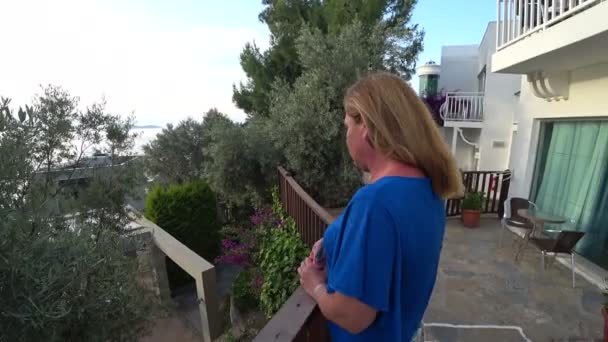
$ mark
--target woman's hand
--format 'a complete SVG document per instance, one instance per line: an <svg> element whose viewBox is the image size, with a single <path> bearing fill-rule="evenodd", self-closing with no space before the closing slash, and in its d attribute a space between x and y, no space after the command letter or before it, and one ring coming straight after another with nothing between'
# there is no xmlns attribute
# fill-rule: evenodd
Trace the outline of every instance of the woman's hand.
<svg viewBox="0 0 608 342"><path fill-rule="evenodd" d="M301 264L298 269L298 273L300 278L300 283L304 289L310 296L314 298L314 291L318 284L325 284L327 277L325 268L321 269L314 265L314 261L310 258L306 258Z"/></svg>

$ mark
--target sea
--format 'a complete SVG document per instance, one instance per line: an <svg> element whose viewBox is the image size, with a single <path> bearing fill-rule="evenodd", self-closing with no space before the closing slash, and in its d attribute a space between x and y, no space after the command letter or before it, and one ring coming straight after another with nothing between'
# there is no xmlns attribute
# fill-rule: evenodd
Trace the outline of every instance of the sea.
<svg viewBox="0 0 608 342"><path fill-rule="evenodd" d="M159 133L162 132L162 127L144 127L138 128L140 127L133 128L131 132L138 133L137 137L135 140L134 153L138 155L143 154L143 146L147 144L151 141L154 140Z"/></svg>

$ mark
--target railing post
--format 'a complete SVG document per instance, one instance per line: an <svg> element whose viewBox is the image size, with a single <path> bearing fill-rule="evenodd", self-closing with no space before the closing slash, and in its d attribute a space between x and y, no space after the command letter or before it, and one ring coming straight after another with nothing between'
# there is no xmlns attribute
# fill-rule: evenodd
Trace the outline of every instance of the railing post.
<svg viewBox="0 0 608 342"><path fill-rule="evenodd" d="M164 303L168 303L171 302L171 297L168 279L166 264L166 256L158 247L153 241L151 237L151 253L152 261L155 273L157 285L158 287L160 300Z"/></svg>
<svg viewBox="0 0 608 342"><path fill-rule="evenodd" d="M518 5L519 5L517 8L517 37L521 36L522 35L523 19L523 0L516 0Z"/></svg>
<svg viewBox="0 0 608 342"><path fill-rule="evenodd" d="M548 4L545 4L543 7L544 14L543 17L543 31L547 25L547 21L549 20L549 8Z"/></svg>
<svg viewBox="0 0 608 342"><path fill-rule="evenodd" d="M541 26L541 14L540 1L536 1L535 5L536 19L535 27L538 27L540 24Z"/></svg>
<svg viewBox="0 0 608 342"><path fill-rule="evenodd" d="M505 31L506 41L508 41L513 38L511 36L510 38L511 25L512 27L511 18L511 14L510 7L509 5L512 0L508 0L506 1L505 2L504 16L506 19L506 27Z"/></svg>
<svg viewBox="0 0 608 342"><path fill-rule="evenodd" d="M204 340L210 342L221 335L221 323L216 292L216 280L215 269L211 268L202 272L196 279L197 298L201 317L202 332Z"/></svg>
<svg viewBox="0 0 608 342"><path fill-rule="evenodd" d="M504 204L507 198L508 198L508 194L510 189L510 182L512 175L511 171L507 170L503 175L502 182L501 180L500 195L499 200L498 215L501 219L504 215Z"/></svg>
<svg viewBox="0 0 608 342"><path fill-rule="evenodd" d="M500 19L501 9L501 4L503 0L497 0L497 24L496 35L497 49L499 49L502 45L502 43L500 39L501 35L500 34L503 23L502 22Z"/></svg>
<svg viewBox="0 0 608 342"><path fill-rule="evenodd" d="M511 39L515 39L516 37L517 16L516 9L516 1L518 0L510 0L510 11L512 14L511 36Z"/></svg>
<svg viewBox="0 0 608 342"><path fill-rule="evenodd" d="M529 8L529 1L531 0L524 0L523 16L524 22L523 20L523 25L522 30L524 34L528 31L528 27L529 11L528 6Z"/></svg>

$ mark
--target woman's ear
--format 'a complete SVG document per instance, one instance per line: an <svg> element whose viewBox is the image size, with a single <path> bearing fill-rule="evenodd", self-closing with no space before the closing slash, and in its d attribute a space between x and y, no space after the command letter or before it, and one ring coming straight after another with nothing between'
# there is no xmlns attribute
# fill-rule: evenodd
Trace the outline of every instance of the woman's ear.
<svg viewBox="0 0 608 342"><path fill-rule="evenodd" d="M372 148L373 146L370 139L369 135L369 131L365 123L362 123L362 136L365 142L366 141Z"/></svg>

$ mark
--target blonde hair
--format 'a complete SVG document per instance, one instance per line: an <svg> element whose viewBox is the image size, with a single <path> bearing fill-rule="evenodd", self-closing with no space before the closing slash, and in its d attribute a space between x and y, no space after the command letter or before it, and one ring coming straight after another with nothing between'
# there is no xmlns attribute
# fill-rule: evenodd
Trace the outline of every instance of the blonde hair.
<svg viewBox="0 0 608 342"><path fill-rule="evenodd" d="M442 198L461 195L463 191L461 176L454 159L442 137L427 107L406 82L397 76L387 73L374 73L359 80L349 88L344 99L345 112L358 123L364 122L368 130L370 143L374 149L391 159L414 166L420 169L431 179L433 191Z"/></svg>

